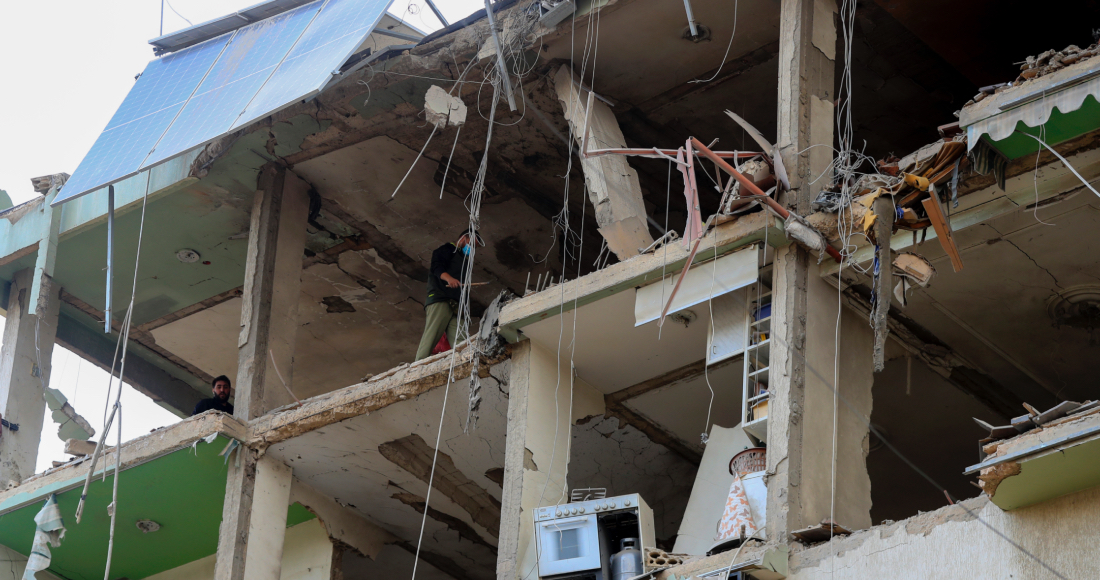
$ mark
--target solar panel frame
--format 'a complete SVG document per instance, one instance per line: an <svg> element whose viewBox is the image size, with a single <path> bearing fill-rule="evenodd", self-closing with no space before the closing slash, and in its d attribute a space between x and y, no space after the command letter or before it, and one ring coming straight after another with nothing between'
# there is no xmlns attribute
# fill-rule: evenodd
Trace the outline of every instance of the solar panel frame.
<svg viewBox="0 0 1100 580"><path fill-rule="evenodd" d="M325 5L294 47L232 126L231 130L239 129L261 118L275 113L298 101L314 96L327 85L332 76L339 74L339 68L377 26L394 0L325 0ZM359 21L357 27L337 36L332 31L349 22ZM332 47L326 52L321 52L325 47ZM314 69L308 65L317 65Z"/></svg>
<svg viewBox="0 0 1100 580"><path fill-rule="evenodd" d="M313 2L239 29L210 71L151 153L142 163L141 170L152 167L186 151L209 142L226 133L247 104L275 70L321 8L321 2Z"/></svg>
<svg viewBox="0 0 1100 580"><path fill-rule="evenodd" d="M213 93L233 84L240 104L252 83L240 84L241 79L226 82L216 74L207 91L206 81L237 37L245 38L270 26L279 15L172 53L150 62L142 76L154 71L170 72L170 62L208 56L214 46L219 50L192 87L193 74L186 77L190 90L186 98L140 116L126 108L132 99L140 104L156 90L136 85L53 203L55 206L146 170L262 118L278 112L323 90L339 72L340 67L381 22L393 0L316 0L283 14L310 14L316 4L320 6L297 38L256 91L241 108L223 107L220 115L202 109L203 102ZM127 127L129 116L151 119L146 125ZM253 83L269 65L251 73ZM231 116L231 126L215 128ZM191 101L197 97L199 101L191 108ZM110 154L111 162L102 162Z"/></svg>
<svg viewBox="0 0 1100 580"><path fill-rule="evenodd" d="M233 33L229 33L193 46L189 49L151 61L137 80L134 86L53 202L54 206L96 190L136 174L141 171L141 164L175 119L221 54ZM168 93L169 99L156 98ZM189 74L180 75L181 68Z"/></svg>

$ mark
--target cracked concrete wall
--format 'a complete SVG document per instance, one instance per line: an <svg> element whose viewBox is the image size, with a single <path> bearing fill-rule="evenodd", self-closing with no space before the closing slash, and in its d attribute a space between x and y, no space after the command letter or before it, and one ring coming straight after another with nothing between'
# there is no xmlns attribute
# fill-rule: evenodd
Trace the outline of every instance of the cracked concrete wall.
<svg viewBox="0 0 1100 580"><path fill-rule="evenodd" d="M1095 488L1006 513L982 496L899 522L876 527L809 548L795 547L790 557L788 580L812 580L836 577L863 578L923 579L933 577L963 577L976 580L1002 580L1006 578L1047 578L1056 576L1037 562L1042 562L1063 578L1100 578L1100 560L1095 557L1097 535L1095 523L1100 514L1100 488ZM1031 554L1034 559L1009 543L1007 538Z"/></svg>
<svg viewBox="0 0 1100 580"><path fill-rule="evenodd" d="M621 424L618 418L599 416L574 426L570 466L568 476L569 488L606 487L608 497L633 493L639 493L653 511L655 537L663 549L671 550L673 538L677 535L694 483L697 467L666 447L652 442L647 435L632 426Z"/></svg>
<svg viewBox="0 0 1100 580"><path fill-rule="evenodd" d="M22 580L24 572L26 567L27 557L5 546L0 545L0 561L9 564L5 566L0 565L0 580ZM35 576L39 580L63 580L47 571L38 571Z"/></svg>
<svg viewBox="0 0 1100 580"><path fill-rule="evenodd" d="M427 486L422 473L414 473L386 458L379 448L387 442L413 435L434 447L445 390L443 384L423 393L372 412L327 425L272 445L267 451L292 465L296 478L399 539L398 545L416 550ZM504 442L510 362L506 361L491 367L481 366L490 373L482 379L481 415L476 430L465 433L468 379L459 379L449 386L440 452L451 458L454 466L478 490L464 489L469 493L486 493L495 501L501 501L501 487L486 474L504 465ZM464 578L483 580L493 577L498 542L495 535L439 487L432 492L424 534L422 559L451 575L461 570ZM429 454L423 461L432 462Z"/></svg>

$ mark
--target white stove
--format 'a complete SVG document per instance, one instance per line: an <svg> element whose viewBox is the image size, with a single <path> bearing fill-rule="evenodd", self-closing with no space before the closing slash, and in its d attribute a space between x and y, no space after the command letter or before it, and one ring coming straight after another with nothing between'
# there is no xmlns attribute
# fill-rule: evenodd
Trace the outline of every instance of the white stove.
<svg viewBox="0 0 1100 580"><path fill-rule="evenodd" d="M535 531L538 553L539 576L543 578L569 576L587 572L593 577L607 578L607 562L619 540L626 537L638 538L640 547L654 546L653 512L638 493L608 498L594 499L538 508L535 513Z"/></svg>

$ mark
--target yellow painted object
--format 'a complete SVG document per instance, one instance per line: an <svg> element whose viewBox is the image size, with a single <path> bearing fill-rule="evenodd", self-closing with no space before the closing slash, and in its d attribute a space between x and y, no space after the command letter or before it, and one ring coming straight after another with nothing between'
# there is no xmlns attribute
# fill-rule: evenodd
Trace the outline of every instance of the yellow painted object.
<svg viewBox="0 0 1100 580"><path fill-rule="evenodd" d="M875 200L887 191L882 188L878 188L873 192L858 198L858 202L867 208L867 210L862 217L861 226L864 234L871 232L874 225L877 220L877 216L871 211L872 206Z"/></svg>
<svg viewBox="0 0 1100 580"><path fill-rule="evenodd" d="M752 408L752 420L758 420L768 416L768 406L769 402L767 398L754 404Z"/></svg>
<svg viewBox="0 0 1100 580"><path fill-rule="evenodd" d="M930 184L929 180L927 178L918 176L913 174L905 174L904 179L905 183L921 191L928 191Z"/></svg>

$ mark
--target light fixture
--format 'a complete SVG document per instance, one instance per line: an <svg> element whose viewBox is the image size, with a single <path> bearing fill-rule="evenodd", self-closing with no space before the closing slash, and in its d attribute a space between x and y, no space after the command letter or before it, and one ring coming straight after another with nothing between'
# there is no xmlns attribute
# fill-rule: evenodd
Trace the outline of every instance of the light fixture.
<svg viewBox="0 0 1100 580"><path fill-rule="evenodd" d="M138 520L136 523L136 527L144 533L150 533L158 531L162 527L158 523L151 520Z"/></svg>
<svg viewBox="0 0 1100 580"><path fill-rule="evenodd" d="M194 250L185 248L178 251L176 254L178 260L184 263L193 263L199 261L201 258L200 254Z"/></svg>
<svg viewBox="0 0 1100 580"><path fill-rule="evenodd" d="M1096 342L1093 332L1100 328L1100 285L1081 285L1071 287L1056 294L1049 299L1047 306L1048 314L1056 328L1067 326L1087 330L1090 334L1090 343Z"/></svg>

